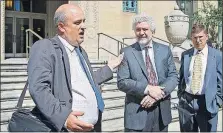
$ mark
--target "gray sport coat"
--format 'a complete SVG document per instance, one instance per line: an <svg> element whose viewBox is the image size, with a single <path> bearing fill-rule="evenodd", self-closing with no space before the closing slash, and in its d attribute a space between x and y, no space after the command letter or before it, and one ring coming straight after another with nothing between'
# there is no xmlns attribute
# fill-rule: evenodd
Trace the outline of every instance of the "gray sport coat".
<svg viewBox="0 0 223 133"><path fill-rule="evenodd" d="M123 61L118 70L117 79L118 77L118 89L126 93L125 105L124 120L124 124L125 128L137 130L142 130L148 123L146 123L147 117L147 113L148 115L147 109L141 107L140 104L141 101L144 97L144 91L148 83L148 71L147 73L145 62L143 61L142 50L139 44L137 43L132 45L121 50L121 52L124 52L124 57ZM178 76L171 51L169 47L167 46L153 41L154 58L155 60L156 70L158 77L158 81L159 85L165 87L166 98L160 101L160 105L162 120L164 125L168 125L172 120L170 104L170 94L176 87L178 83Z"/></svg>
<svg viewBox="0 0 223 133"><path fill-rule="evenodd" d="M39 40L34 44L31 49L30 56L28 64L28 75L29 91L31 96L33 100L36 105L34 109L41 117L43 119L47 120L57 131L61 131L68 116L72 110L72 95L71 88L72 90L71 82L71 78L69 62L67 54L65 49L63 45L57 36L53 37L55 38ZM107 66L97 70L96 72L93 72L89 61L86 53L82 47L81 51L87 63L96 84L98 88L101 83L110 80L113 76L111 69Z"/></svg>

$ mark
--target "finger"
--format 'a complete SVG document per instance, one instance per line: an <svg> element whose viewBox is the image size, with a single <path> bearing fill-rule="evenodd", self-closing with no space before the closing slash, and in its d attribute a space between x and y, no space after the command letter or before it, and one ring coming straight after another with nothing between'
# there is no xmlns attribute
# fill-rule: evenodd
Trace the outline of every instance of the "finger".
<svg viewBox="0 0 223 133"><path fill-rule="evenodd" d="M145 108L149 108L151 106L151 102L148 102L145 106Z"/></svg>
<svg viewBox="0 0 223 133"><path fill-rule="evenodd" d="M89 128L89 129L93 129L95 127L91 124L87 123L80 120L79 119L76 123L77 125L84 129Z"/></svg>
<svg viewBox="0 0 223 133"><path fill-rule="evenodd" d="M74 124L72 130L73 131L84 131L83 128L82 128L79 126Z"/></svg>
<svg viewBox="0 0 223 133"><path fill-rule="evenodd" d="M83 128L84 131L90 131L94 129L94 127L92 128Z"/></svg>
<svg viewBox="0 0 223 133"><path fill-rule="evenodd" d="M147 104L150 103L150 99L148 98L147 98L142 105L142 107L146 107Z"/></svg>
<svg viewBox="0 0 223 133"><path fill-rule="evenodd" d="M154 97L155 100L160 100L160 96L156 96L158 97Z"/></svg>
<svg viewBox="0 0 223 133"><path fill-rule="evenodd" d="M76 116L80 116L84 115L84 112L80 111L72 111L71 114Z"/></svg>
<svg viewBox="0 0 223 133"><path fill-rule="evenodd" d="M162 93L160 94L165 95L165 92L163 91L160 92Z"/></svg>
<svg viewBox="0 0 223 133"><path fill-rule="evenodd" d="M144 97L142 101L140 103L142 106L143 104L146 100L147 97L148 96Z"/></svg>

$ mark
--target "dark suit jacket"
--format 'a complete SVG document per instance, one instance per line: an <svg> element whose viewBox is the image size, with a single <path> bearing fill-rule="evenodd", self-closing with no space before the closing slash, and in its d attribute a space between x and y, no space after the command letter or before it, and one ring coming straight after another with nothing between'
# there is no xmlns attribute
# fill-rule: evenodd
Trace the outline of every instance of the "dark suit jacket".
<svg viewBox="0 0 223 133"><path fill-rule="evenodd" d="M56 36L50 40L48 39L39 40L33 45L31 49L30 56L28 64L28 78L30 95L37 106L33 109L40 114L42 118L47 120L57 131L61 130L68 116L72 110L72 95L71 88L72 90L71 82L71 78L69 62L67 54L65 49L63 45L57 36ZM111 79L113 74L108 65L102 68L93 73L90 63L87 56L86 52L81 48L82 53L94 78L96 85Z"/></svg>
<svg viewBox="0 0 223 133"><path fill-rule="evenodd" d="M222 105L222 53L218 50L209 46L208 47L208 56L206 69L204 81L205 97L207 110L212 114L216 114L218 112L218 108ZM194 52L194 48L192 48L182 53L181 58L181 67L179 72L180 74L180 76L178 88L178 96L180 100L182 95L185 91L186 87L186 83L188 82L189 66Z"/></svg>
<svg viewBox="0 0 223 133"><path fill-rule="evenodd" d="M118 89L126 93L125 105L124 124L125 128L137 130L141 130L145 127L147 118L147 110L141 107L140 104L141 101L144 97L144 91L148 83L148 74L145 63L143 60L142 51L140 45L136 43L132 45L121 50L121 52L124 52L124 58L122 64L119 66L117 78L118 78ZM178 83L178 77L171 50L168 46L154 42L153 41L153 46L155 62L159 85L165 87L166 98L164 100L160 101L160 105L162 118L164 125L166 125L170 123L172 119L171 115L170 102L170 94L176 87Z"/></svg>

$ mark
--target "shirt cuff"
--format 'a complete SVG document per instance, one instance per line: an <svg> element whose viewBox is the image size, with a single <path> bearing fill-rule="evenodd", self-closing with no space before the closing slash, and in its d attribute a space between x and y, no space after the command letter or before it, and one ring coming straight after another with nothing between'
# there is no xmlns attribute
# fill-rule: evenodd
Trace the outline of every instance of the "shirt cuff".
<svg viewBox="0 0 223 133"><path fill-rule="evenodd" d="M148 89L149 87L148 84L144 91L144 94L147 95L148 95Z"/></svg>

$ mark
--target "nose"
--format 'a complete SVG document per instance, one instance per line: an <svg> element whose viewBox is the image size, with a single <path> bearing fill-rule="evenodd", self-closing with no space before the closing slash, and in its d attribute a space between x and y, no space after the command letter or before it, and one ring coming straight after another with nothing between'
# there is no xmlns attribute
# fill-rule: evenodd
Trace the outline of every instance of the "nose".
<svg viewBox="0 0 223 133"><path fill-rule="evenodd" d="M200 42L200 38L199 37L195 39L197 40L195 41Z"/></svg>
<svg viewBox="0 0 223 133"><path fill-rule="evenodd" d="M140 30L139 33L140 35L144 35L144 31L142 30Z"/></svg>
<svg viewBox="0 0 223 133"><path fill-rule="evenodd" d="M86 29L86 25L84 21L81 26L82 29Z"/></svg>

